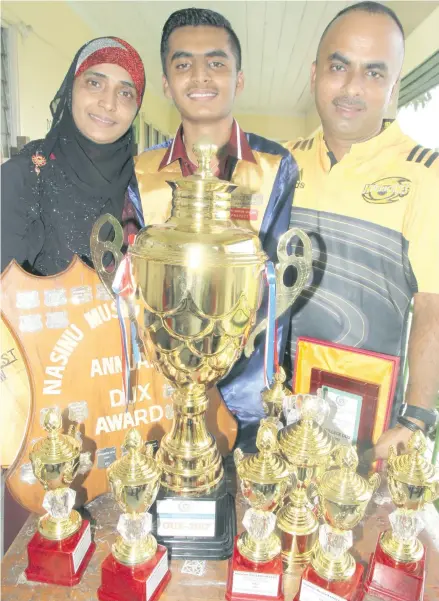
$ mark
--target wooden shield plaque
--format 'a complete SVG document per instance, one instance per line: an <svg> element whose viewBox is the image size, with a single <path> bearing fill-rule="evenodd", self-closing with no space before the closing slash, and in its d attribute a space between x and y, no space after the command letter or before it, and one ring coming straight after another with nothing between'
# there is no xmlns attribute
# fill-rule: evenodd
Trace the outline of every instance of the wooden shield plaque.
<svg viewBox="0 0 439 601"><path fill-rule="evenodd" d="M64 429L73 421L81 421L82 452L80 470L72 485L77 492L77 505L81 505L107 491L106 468L124 452L121 448L127 428L138 426L145 441L158 440L171 428L173 412L170 386L152 367L143 354L138 365L131 364L132 401L127 412L122 384L121 340L115 303L105 290L94 270L75 258L67 270L55 276L37 277L24 272L15 262L11 263L1 276L1 291L2 311L24 355L30 377L30 415L23 443L17 457L8 474L7 483L14 498L28 510L42 513L43 488L36 482L29 460L29 452L34 442L45 434L40 423L48 407L57 406L62 409ZM216 438L220 450L224 455L233 448L237 432L237 422L222 401L210 402L207 417L208 428ZM22 371L20 378L28 375Z"/></svg>

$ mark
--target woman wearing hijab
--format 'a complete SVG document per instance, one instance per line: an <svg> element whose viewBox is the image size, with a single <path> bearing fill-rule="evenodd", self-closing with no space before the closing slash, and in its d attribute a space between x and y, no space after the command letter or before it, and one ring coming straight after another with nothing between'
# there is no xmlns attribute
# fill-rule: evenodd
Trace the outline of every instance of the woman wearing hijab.
<svg viewBox="0 0 439 601"><path fill-rule="evenodd" d="M66 269L75 254L91 266L90 236L93 225L101 214L110 213L131 230L141 224L140 206L134 172L133 151L133 122L141 105L145 86L145 76L142 60L138 54L127 42L115 37L93 39L78 51L60 88L50 106L53 120L51 129L45 138L26 145L20 153L1 166L2 213L1 218L1 271L14 259L28 271L40 275L52 275Z"/></svg>

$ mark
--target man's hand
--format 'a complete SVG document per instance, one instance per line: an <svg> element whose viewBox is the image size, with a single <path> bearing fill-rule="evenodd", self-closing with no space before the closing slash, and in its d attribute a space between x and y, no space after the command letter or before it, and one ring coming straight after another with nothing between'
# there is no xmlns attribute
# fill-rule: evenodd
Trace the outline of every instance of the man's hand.
<svg viewBox="0 0 439 601"><path fill-rule="evenodd" d="M408 441L413 432L407 428L399 425L398 425L393 428L383 433L374 447L363 454L362 461L369 464L378 459L387 459L390 446L394 446L398 453L406 451Z"/></svg>

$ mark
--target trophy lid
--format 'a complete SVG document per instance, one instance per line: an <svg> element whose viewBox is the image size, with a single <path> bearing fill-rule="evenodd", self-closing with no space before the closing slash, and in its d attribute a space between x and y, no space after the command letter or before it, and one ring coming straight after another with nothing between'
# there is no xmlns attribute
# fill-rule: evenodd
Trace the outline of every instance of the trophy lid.
<svg viewBox="0 0 439 601"><path fill-rule="evenodd" d="M333 437L319 424L319 416L325 415L326 401L320 395L294 395L294 399L300 396L304 396L303 397L299 413L300 419L294 423L287 426L280 431L278 436L280 449L282 454L290 465L299 466L306 466L310 467L323 465L327 463L334 446L334 442Z"/></svg>
<svg viewBox="0 0 439 601"><path fill-rule="evenodd" d="M160 477L161 471L157 465L153 457L153 448L151 444L145 448L139 431L132 427L126 434L123 445L127 451L125 455L111 465L108 469L108 477L110 481L115 480L120 480L122 485L131 486L139 486L150 483Z"/></svg>
<svg viewBox="0 0 439 601"><path fill-rule="evenodd" d="M198 158L198 170L191 176L168 182L173 189L173 203L171 217L163 224L156 224L143 228L137 236L133 245L128 248L131 256L163 262L164 255L167 263L194 267L216 266L220 260L221 264L264 264L267 258L258 235L247 228L241 228L234 225L230 218L231 202L231 193L237 186L227 181L221 180L212 173L210 165L211 159L216 153L217 147L207 142L201 142L194 146L194 152Z"/></svg>
<svg viewBox="0 0 439 601"><path fill-rule="evenodd" d="M395 449L391 446L388 461L388 472L394 479L403 483L414 486L424 486L439 478L439 472L424 456L426 449L426 440L424 434L419 430L411 435L407 445L407 452L396 456Z"/></svg>
<svg viewBox="0 0 439 601"><path fill-rule="evenodd" d="M256 444L259 452L253 455L240 459L237 463L237 471L241 480L247 480L261 484L273 484L281 481L288 477L289 473L288 466L284 459L280 456L277 441L277 424L270 418L261 420L257 435Z"/></svg>
<svg viewBox="0 0 439 601"><path fill-rule="evenodd" d="M358 456L354 447L346 445L338 447L335 452L336 458L336 462L340 467L335 469L331 469L325 472L319 484L319 489L322 495L326 500L347 505L358 505L370 499L372 495L374 488L372 484L355 472L358 465ZM376 478L372 477L372 482L375 483Z"/></svg>
<svg viewBox="0 0 439 601"><path fill-rule="evenodd" d="M62 427L62 417L59 408L52 408L47 411L43 421L43 428L48 433L47 437L38 440L33 446L30 454L31 458L38 457L43 464L53 465L66 462L77 456L79 457L81 448L81 443L73 436L61 433Z"/></svg>

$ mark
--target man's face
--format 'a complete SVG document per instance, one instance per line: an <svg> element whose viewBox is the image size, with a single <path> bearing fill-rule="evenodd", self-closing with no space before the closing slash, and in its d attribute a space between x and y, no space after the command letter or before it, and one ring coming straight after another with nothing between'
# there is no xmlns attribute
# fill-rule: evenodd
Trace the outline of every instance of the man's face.
<svg viewBox="0 0 439 601"><path fill-rule="evenodd" d="M209 123L221 120L231 114L235 97L243 88L244 81L242 72L237 72L236 60L232 52L228 34L224 29L210 26L189 26L176 29L169 37L169 49L166 61L166 75L162 75L165 96L172 99L183 119L200 123Z"/></svg>
<svg viewBox="0 0 439 601"><path fill-rule="evenodd" d="M74 81L72 99L72 112L74 121L77 127L84 136L96 143L102 144L115 142L127 132L137 112L136 90L131 77L127 71L118 65L105 63L94 66L77 77Z"/></svg>
<svg viewBox="0 0 439 601"><path fill-rule="evenodd" d="M382 14L371 14L361 11L354 11L342 17L331 26L321 43L316 63L312 64L311 85L314 92L317 108L325 131L330 132L335 138L353 142L367 139L376 134L380 127L398 80L403 60L404 48L401 32L391 18Z"/></svg>

